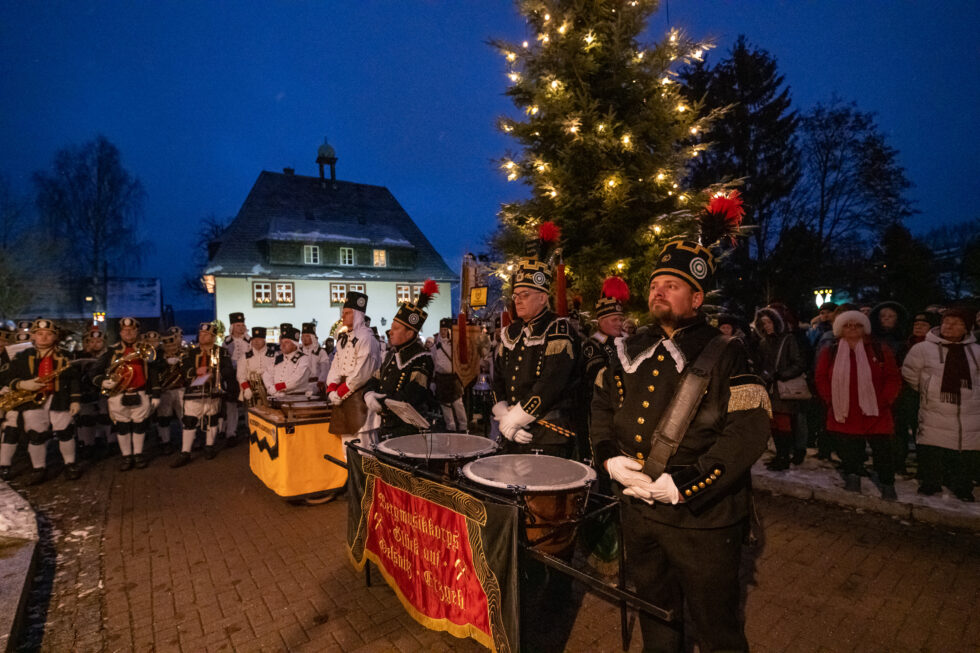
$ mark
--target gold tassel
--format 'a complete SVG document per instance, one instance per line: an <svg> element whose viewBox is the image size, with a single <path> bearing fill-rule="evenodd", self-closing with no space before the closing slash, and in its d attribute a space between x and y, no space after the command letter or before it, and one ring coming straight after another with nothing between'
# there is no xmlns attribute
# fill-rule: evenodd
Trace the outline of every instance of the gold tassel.
<svg viewBox="0 0 980 653"><path fill-rule="evenodd" d="M604 381L603 377L607 368L603 367L599 372L596 377L595 382L595 386L600 389L604 389Z"/></svg>
<svg viewBox="0 0 980 653"><path fill-rule="evenodd" d="M413 371L411 376L410 381L419 385L423 387L428 387L428 380L426 375L421 371Z"/></svg>
<svg viewBox="0 0 980 653"><path fill-rule="evenodd" d="M750 410L761 407L765 409L770 418L772 417L772 410L769 396L764 387L758 384L744 384L736 386L730 388L730 398L727 411L728 413L745 410Z"/></svg>
<svg viewBox="0 0 980 653"><path fill-rule="evenodd" d="M572 344L570 340L563 338L557 339L548 342L545 353L546 356L558 355L563 353L567 353L569 357L573 357Z"/></svg>

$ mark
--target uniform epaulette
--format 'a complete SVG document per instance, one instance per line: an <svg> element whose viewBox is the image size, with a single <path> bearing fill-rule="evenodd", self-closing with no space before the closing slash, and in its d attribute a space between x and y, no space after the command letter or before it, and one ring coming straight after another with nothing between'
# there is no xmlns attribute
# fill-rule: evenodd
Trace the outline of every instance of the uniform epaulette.
<svg viewBox="0 0 980 653"><path fill-rule="evenodd" d="M294 363L298 362L300 358L302 358L305 354L301 351L297 350L292 356L290 360L293 364Z"/></svg>
<svg viewBox="0 0 980 653"><path fill-rule="evenodd" d="M285 360L284 356L285 355L280 352L275 357L275 364L279 364L283 362Z"/></svg>
<svg viewBox="0 0 980 653"><path fill-rule="evenodd" d="M571 338L571 327L567 318L563 317L558 317L549 324L546 333L546 338L549 340L556 338Z"/></svg>
<svg viewBox="0 0 980 653"><path fill-rule="evenodd" d="M771 400L761 379L756 374L743 374L732 377L729 381L730 396L727 411L728 413L759 408L765 409L768 415L772 416Z"/></svg>

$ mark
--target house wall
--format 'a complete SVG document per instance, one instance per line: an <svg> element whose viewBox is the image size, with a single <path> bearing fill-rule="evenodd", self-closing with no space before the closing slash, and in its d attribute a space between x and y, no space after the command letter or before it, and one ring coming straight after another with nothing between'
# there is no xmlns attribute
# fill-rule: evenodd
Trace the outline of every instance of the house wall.
<svg viewBox="0 0 980 653"><path fill-rule="evenodd" d="M215 300L217 317L227 324L229 313L241 311L245 314L247 326L277 327L281 322L290 322L298 329L303 322L316 320L318 325L318 336L321 342L328 336L330 328L340 318L341 306L332 305L330 301L330 281L299 279L280 280L294 283L294 307L263 306L259 307L253 306L252 295L252 281L269 281L265 278L215 277ZM390 326L397 310L396 287L400 282L332 279L334 283L341 282L364 283L369 300L366 314L372 318L372 326L376 326L381 334ZM441 291L429 306L427 319L420 334L424 337L437 334L439 321L442 317L451 317L451 301L450 282L440 283ZM420 284L420 280L415 279L407 283Z"/></svg>

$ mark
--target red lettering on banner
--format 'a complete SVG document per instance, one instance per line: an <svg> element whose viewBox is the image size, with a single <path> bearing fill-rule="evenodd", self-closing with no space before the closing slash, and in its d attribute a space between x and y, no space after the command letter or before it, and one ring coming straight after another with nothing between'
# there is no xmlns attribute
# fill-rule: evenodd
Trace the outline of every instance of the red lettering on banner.
<svg viewBox="0 0 980 653"><path fill-rule="evenodd" d="M368 518L367 550L371 552L402 595L421 615L436 620L447 620L454 624L476 628L491 638L489 608L487 596L474 570L465 517L454 511L390 485L375 477L373 499Z"/></svg>

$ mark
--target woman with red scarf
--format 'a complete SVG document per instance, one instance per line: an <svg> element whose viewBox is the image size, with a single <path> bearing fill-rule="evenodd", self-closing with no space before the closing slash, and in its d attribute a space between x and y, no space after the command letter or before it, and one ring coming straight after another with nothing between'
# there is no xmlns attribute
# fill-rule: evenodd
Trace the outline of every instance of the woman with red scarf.
<svg viewBox="0 0 980 653"><path fill-rule="evenodd" d="M833 330L837 342L821 351L815 373L817 390L827 407L826 430L838 439L845 481L845 490L861 493L860 478L867 444L871 446L874 468L879 478L882 498L897 500L894 484L894 463L891 451L891 441L894 436L894 424L891 407L901 389L901 375L891 350L870 340L871 326L868 317L859 311L845 311L834 320Z"/></svg>

